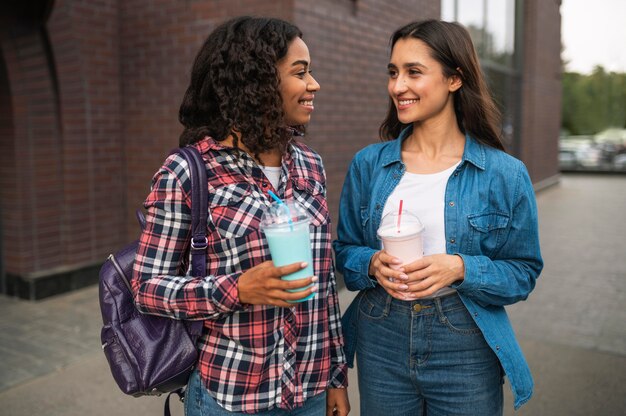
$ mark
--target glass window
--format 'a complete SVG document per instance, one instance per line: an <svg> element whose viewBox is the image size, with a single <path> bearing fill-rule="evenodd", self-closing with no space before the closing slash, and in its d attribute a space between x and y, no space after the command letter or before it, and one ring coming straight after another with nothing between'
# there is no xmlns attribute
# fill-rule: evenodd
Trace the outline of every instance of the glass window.
<svg viewBox="0 0 626 416"><path fill-rule="evenodd" d="M492 60L497 63L511 67L513 66L513 59L515 36L515 0L489 0L486 5L485 13L486 19L485 36L488 40L485 43L485 57Z"/></svg>
<svg viewBox="0 0 626 416"><path fill-rule="evenodd" d="M516 57L516 32L521 16L516 16L517 0L441 0L442 20L461 22L468 30L477 50L483 71L503 115L502 124L502 134L505 145L510 152L516 154L519 148L519 103L521 94L520 89L521 70L516 66L519 61Z"/></svg>

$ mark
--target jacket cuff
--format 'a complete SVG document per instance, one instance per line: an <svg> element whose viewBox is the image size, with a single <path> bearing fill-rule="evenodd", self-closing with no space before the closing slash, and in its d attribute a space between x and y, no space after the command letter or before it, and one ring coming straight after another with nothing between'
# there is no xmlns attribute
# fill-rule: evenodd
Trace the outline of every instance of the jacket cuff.
<svg viewBox="0 0 626 416"><path fill-rule="evenodd" d="M345 265L344 278L347 288L353 291L366 289L375 287L376 285L369 275L369 268L371 257L378 251L368 247L359 247L358 249L351 253L349 258Z"/></svg>
<svg viewBox="0 0 626 416"><path fill-rule="evenodd" d="M331 368L331 377L328 384L328 388L346 388L348 385L348 368L346 362L341 364L333 365Z"/></svg>
<svg viewBox="0 0 626 416"><path fill-rule="evenodd" d="M454 283L450 286L462 292L469 293L477 291L482 287L483 273L479 257L465 255L460 253L453 253L461 257L464 263L464 268L465 272L464 279L459 283Z"/></svg>
<svg viewBox="0 0 626 416"><path fill-rule="evenodd" d="M214 277L214 284L211 298L216 309L221 313L244 309L244 305L239 301L238 284L238 279L241 273L236 273L227 275L217 276Z"/></svg>

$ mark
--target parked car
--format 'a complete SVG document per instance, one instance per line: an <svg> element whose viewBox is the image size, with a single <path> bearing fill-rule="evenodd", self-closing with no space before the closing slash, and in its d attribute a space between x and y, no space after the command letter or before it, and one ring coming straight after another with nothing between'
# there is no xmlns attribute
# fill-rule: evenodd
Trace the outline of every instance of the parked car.
<svg viewBox="0 0 626 416"><path fill-rule="evenodd" d="M559 168L563 170L570 170L578 168L579 164L576 156L576 152L571 150L565 150L561 149L559 152Z"/></svg>
<svg viewBox="0 0 626 416"><path fill-rule="evenodd" d="M615 156L613 160L613 165L615 170L619 170L626 171L626 153L622 153Z"/></svg>

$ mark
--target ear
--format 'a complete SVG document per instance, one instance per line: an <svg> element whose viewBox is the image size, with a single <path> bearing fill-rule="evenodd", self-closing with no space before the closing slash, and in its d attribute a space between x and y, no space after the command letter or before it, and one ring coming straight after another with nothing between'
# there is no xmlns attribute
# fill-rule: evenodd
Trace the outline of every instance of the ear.
<svg viewBox="0 0 626 416"><path fill-rule="evenodd" d="M462 78L458 75L452 75L449 79L449 91L451 92L455 92L462 87L463 83Z"/></svg>

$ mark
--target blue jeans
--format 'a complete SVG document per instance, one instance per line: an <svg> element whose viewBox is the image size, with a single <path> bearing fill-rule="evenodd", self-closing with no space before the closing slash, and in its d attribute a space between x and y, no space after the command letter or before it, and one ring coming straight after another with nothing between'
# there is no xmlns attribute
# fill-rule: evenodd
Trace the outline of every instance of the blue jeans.
<svg viewBox="0 0 626 416"><path fill-rule="evenodd" d="M201 380L198 372L196 369L192 374L186 389L185 398L185 416L250 416L246 413L230 412L220 406L208 392ZM326 391L306 400L303 406L292 411L275 408L271 410L256 413L257 415L266 416L325 416L326 412Z"/></svg>
<svg viewBox="0 0 626 416"><path fill-rule="evenodd" d="M421 301L399 301L388 295L381 286L366 291L360 299L357 334L358 338L356 350L361 416L379 416L384 415L405 416L431 416L470 415L490 416L503 415L502 371L499 362L457 294Z"/></svg>

